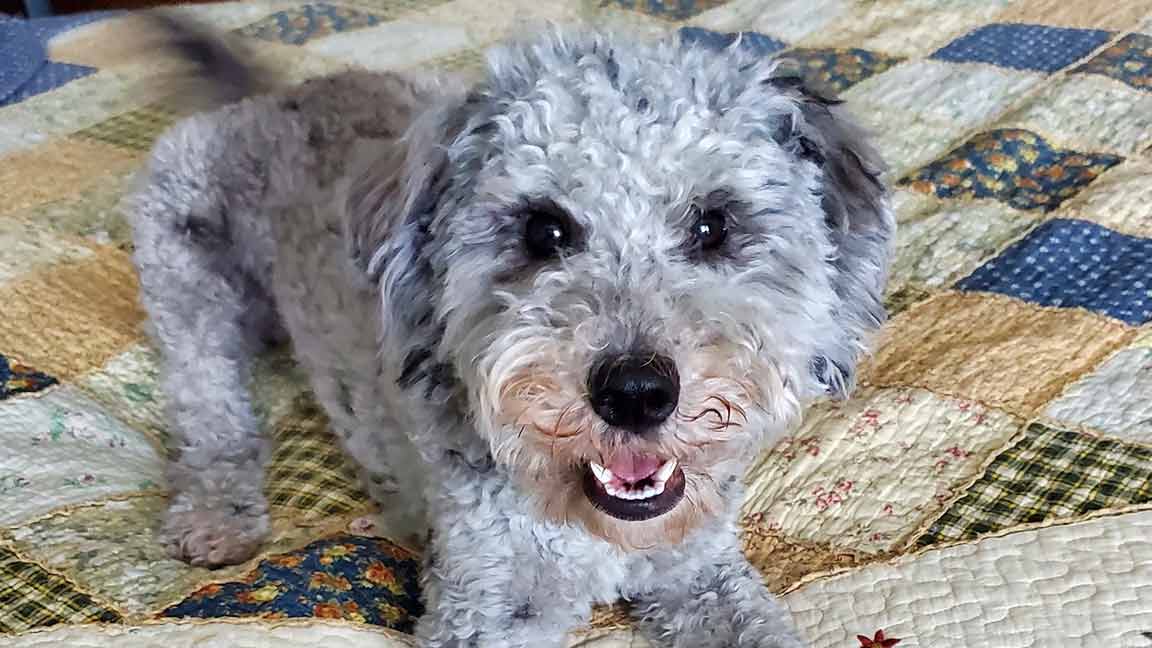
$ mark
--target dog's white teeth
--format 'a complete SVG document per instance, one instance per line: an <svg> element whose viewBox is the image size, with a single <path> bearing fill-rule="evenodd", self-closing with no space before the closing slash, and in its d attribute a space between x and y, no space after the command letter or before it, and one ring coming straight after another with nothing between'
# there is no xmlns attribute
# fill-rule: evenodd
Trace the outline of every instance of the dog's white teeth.
<svg viewBox="0 0 1152 648"><path fill-rule="evenodd" d="M657 483L665 482L670 478L678 463L676 459L669 459L663 463L653 477L653 481Z"/></svg>
<svg viewBox="0 0 1152 648"><path fill-rule="evenodd" d="M590 467L598 481L599 481L603 484L608 485L615 477L611 470L594 462L590 462Z"/></svg>
<svg viewBox="0 0 1152 648"><path fill-rule="evenodd" d="M653 486L652 486L647 489L653 491L651 496L662 494L664 492L666 485L666 481L656 481Z"/></svg>

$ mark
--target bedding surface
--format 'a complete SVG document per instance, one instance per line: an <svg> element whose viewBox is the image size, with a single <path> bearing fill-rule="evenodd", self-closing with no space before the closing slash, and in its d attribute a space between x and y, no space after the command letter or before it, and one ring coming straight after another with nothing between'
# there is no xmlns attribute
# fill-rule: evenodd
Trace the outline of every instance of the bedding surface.
<svg viewBox="0 0 1152 648"><path fill-rule="evenodd" d="M1152 0L592 0L355 0L331 2L257 1L180 8L208 23L240 34L258 53L299 79L345 68L429 68L479 75L484 46L545 20L625 24L639 39L674 30L719 48L744 32L741 46L794 60L814 83L838 93L871 130L888 163L900 225L888 324L851 401L818 404L803 423L750 470L743 531L746 550L816 648L1152 646ZM183 646L406 646L419 605L420 548L392 540L356 483L289 357L264 357L254 383L274 448L267 486L275 517L272 541L248 564L208 572L168 559L151 536L164 500L162 394L157 385L157 357L143 336L127 227L115 207L156 136L188 109L151 79L162 64L122 46L135 30L132 14L108 13L25 21L0 18L0 645L98 647ZM572 638L573 645L639 647L623 608L609 607Z"/></svg>

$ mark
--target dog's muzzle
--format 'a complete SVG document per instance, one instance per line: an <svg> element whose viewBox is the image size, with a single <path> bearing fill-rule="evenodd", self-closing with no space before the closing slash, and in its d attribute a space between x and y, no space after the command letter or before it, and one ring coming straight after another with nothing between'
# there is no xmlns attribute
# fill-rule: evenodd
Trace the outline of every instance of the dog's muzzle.
<svg viewBox="0 0 1152 648"><path fill-rule="evenodd" d="M627 434L640 435L656 430L675 411L679 397L679 376L674 362L665 356L654 354L631 354L622 356L612 356L599 361L590 373L588 383L591 406L597 415L612 427ZM584 492L595 507L609 516L628 521L640 521L660 516L675 507L683 497L686 484L685 475L676 460L625 448L617 449L604 463L589 462L584 477Z"/></svg>

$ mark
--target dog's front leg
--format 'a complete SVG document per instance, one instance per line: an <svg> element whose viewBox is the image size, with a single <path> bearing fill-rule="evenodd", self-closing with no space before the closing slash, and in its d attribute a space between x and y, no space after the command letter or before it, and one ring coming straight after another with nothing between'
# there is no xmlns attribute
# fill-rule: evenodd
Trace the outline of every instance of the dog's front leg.
<svg viewBox="0 0 1152 648"><path fill-rule="evenodd" d="M535 521L524 512L523 501L496 469L480 470L457 468L439 473L441 490L432 503L433 534L425 557L423 593L426 610L417 627L421 648L558 648L565 645L568 631L587 622L591 612L591 602L579 580L586 575L558 568L550 548L534 533Z"/></svg>
<svg viewBox="0 0 1152 648"><path fill-rule="evenodd" d="M760 575L733 543L719 552L677 552L679 557L671 557L668 564L657 568L649 590L633 596L633 615L652 645L667 648L803 648L787 610L765 587Z"/></svg>

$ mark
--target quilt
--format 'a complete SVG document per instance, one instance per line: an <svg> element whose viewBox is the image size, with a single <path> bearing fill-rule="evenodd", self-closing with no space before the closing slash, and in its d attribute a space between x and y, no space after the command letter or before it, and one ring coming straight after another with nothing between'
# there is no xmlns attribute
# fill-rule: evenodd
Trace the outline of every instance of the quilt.
<svg viewBox="0 0 1152 648"><path fill-rule="evenodd" d="M293 79L347 68L435 68L478 75L486 45L548 20L624 24L638 39L678 30L687 38L722 47L737 38L766 57L788 57L814 82L837 93L872 132L889 165L900 229L886 327L853 399L819 404L779 445L762 453L749 473L742 527L745 550L816 648L1152 646L1152 0L257 0L178 8L243 38ZM116 205L155 137L183 114L180 100L147 81L164 65L119 46L134 29L131 13L100 13L26 21L0 17L0 645L19 647L258 646L407 646L419 609L418 580L420 548L392 540L358 486L289 357L263 357L254 383L274 449L266 487L275 514L272 540L247 564L209 572L167 558L151 537L165 498L163 396L157 385L157 356L143 336L128 231ZM643 646L620 607L605 607L570 642L599 648Z"/></svg>

